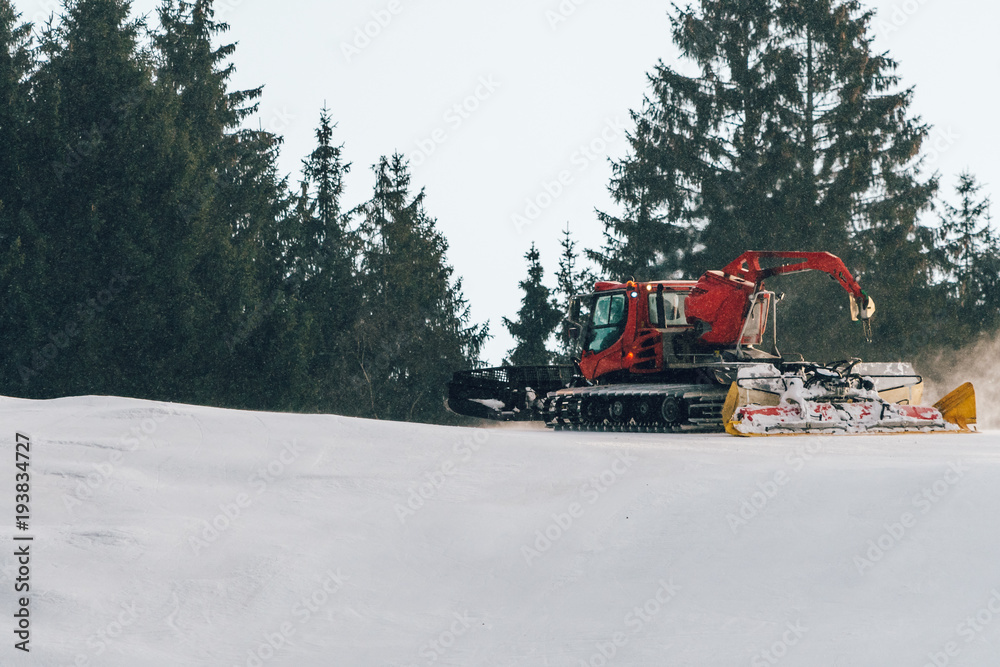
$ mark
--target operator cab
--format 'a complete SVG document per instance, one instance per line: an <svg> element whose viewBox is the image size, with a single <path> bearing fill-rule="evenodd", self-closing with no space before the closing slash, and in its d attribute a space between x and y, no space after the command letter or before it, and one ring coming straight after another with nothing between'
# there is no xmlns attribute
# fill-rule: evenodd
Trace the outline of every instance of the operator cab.
<svg viewBox="0 0 1000 667"><path fill-rule="evenodd" d="M632 326L631 342L638 331L646 332L657 330L666 335L680 334L692 330L692 325L687 320L685 301L694 285L693 281L677 281L670 283L620 283L598 282L594 293L574 296L571 301L570 310L566 319L566 333L570 339L577 341L579 353L584 356L595 355L607 351L625 336Z"/></svg>
<svg viewBox="0 0 1000 667"><path fill-rule="evenodd" d="M584 351L596 353L606 350L618 340L624 332L628 317L628 302L625 292L612 292L599 294L588 295L582 299L581 303L591 314L582 345Z"/></svg>

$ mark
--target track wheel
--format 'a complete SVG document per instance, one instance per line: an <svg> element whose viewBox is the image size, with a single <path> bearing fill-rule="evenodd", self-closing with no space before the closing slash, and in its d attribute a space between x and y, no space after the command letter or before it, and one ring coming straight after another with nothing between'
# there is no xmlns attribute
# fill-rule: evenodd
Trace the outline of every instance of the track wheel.
<svg viewBox="0 0 1000 667"><path fill-rule="evenodd" d="M582 407L582 411L587 422L594 424L598 424L603 423L607 415L602 409L602 400L592 398L585 399Z"/></svg>
<svg viewBox="0 0 1000 667"><path fill-rule="evenodd" d="M624 420L626 409L625 403L623 399L612 399L609 405L609 416L612 421L619 422Z"/></svg>
<svg viewBox="0 0 1000 667"><path fill-rule="evenodd" d="M660 413L662 420L665 424L672 425L678 424L683 420L684 414L683 407L678 399L673 396L666 396L661 405Z"/></svg>
<svg viewBox="0 0 1000 667"><path fill-rule="evenodd" d="M635 409L636 419L641 423L650 421L652 415L653 409L648 399L642 399L636 404Z"/></svg>

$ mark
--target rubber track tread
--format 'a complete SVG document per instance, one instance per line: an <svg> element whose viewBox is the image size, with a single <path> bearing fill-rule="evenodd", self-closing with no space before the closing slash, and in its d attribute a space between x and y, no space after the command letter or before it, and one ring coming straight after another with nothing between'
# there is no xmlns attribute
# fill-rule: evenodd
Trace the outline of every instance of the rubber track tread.
<svg viewBox="0 0 1000 667"><path fill-rule="evenodd" d="M723 432L721 412L726 393L725 388L712 385L649 385L590 387L563 390L548 395L545 402L544 416L547 425L555 430L606 432L651 433ZM667 424L661 415L661 406L666 398L673 398L682 408L681 420ZM610 406L619 401L624 409L621 418L611 417ZM647 404L647 412L644 419L638 408L643 401Z"/></svg>

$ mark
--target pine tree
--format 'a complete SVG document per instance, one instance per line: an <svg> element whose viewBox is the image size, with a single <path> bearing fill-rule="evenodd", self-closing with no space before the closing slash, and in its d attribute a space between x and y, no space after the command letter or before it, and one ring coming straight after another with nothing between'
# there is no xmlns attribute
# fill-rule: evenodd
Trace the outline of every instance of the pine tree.
<svg viewBox="0 0 1000 667"><path fill-rule="evenodd" d="M759 247L767 216L763 210L766 194L787 171L776 148L784 139L764 116L777 95L778 80L769 72L774 62L775 45L771 35L775 19L771 2L751 0L702 0L693 8L675 8L671 18L674 42L702 73L700 77L688 77L661 62L648 77L652 88L641 111L631 113L636 126L629 136L632 154L615 164L611 195L625 210L622 219L602 213L607 238L604 252L591 254L605 269L625 278L665 277L655 274L693 265L696 243L711 245L701 250L702 261L718 263L719 244L728 248ZM724 244L717 243L719 226L730 235Z"/></svg>
<svg viewBox="0 0 1000 667"><path fill-rule="evenodd" d="M746 249L833 251L867 277L892 286L882 301L891 332L903 323L896 301L917 298L925 273L919 259L924 249L918 242L917 215L928 208L937 185L936 178L922 180L914 161L928 128L907 114L913 89L900 89L895 60L874 51L868 29L873 15L854 0L701 0L685 8L673 8L673 41L699 73L693 77L661 62L650 76L651 91L640 111L632 113L636 128L630 135L631 154L616 164L610 192L625 212L621 219L604 214L607 238L603 251L590 253L604 268L663 278L681 268L688 278L722 266ZM837 328L847 305L817 309L818 301L829 296L826 284L797 280L783 320L785 337L808 352L834 350L821 342L817 351L816 313L832 317L819 326L831 329L827 340L858 339Z"/></svg>
<svg viewBox="0 0 1000 667"><path fill-rule="evenodd" d="M228 61L236 49L234 44L213 45L229 26L215 20L212 0L165 0L159 11L162 30L153 37L158 56L157 81L163 104L173 129L170 162L176 170L167 210L173 245L168 253L167 284L172 293L162 317L172 324L174 345L180 336L187 341L176 360L166 356L163 360L184 372L163 371L183 383L191 400L222 402L243 407L295 407L295 389L302 386L303 356L294 332L294 286L284 264L279 225L286 219L289 205L285 182L276 174L279 138L267 132L244 129L243 124L256 110L261 88L231 92L227 84L235 68Z"/></svg>
<svg viewBox="0 0 1000 667"><path fill-rule="evenodd" d="M943 203L937 242L950 299L954 304L953 313L961 333L956 342L962 344L981 332L995 330L1000 322L1000 281L998 239L991 222L989 197L980 194L982 187L971 173L965 172L959 176L955 191L959 201L957 206L947 202Z"/></svg>
<svg viewBox="0 0 1000 667"><path fill-rule="evenodd" d="M0 158L0 202L5 202L8 211L15 210L21 205L20 170L24 149L23 140L28 127L30 96L28 81L34 65L31 50L31 24L18 24L20 17L9 0L0 0L0 143L4 148ZM9 228L4 228L3 233L7 233Z"/></svg>
<svg viewBox="0 0 1000 667"><path fill-rule="evenodd" d="M350 171L351 164L342 161L342 145L333 145L332 140L335 125L325 107L320 113L320 124L316 131L317 147L303 163L302 201L305 207L301 222L303 226L297 235L301 243L297 260L303 264L295 269L305 282L319 276L325 276L324 284L328 287L328 296L351 288L357 241L348 226L348 218L341 206L345 175Z"/></svg>
<svg viewBox="0 0 1000 667"><path fill-rule="evenodd" d="M33 156L23 163L32 174L31 210L33 219L46 243L51 263L45 275L41 308L51 313L50 327L73 330L38 363L23 362L32 372L32 395L107 393L135 395L148 385L146 360L139 351L144 339L141 333L157 325L143 316L143 292L137 278L149 278L155 267L155 219L163 204L162 141L165 134L153 95L148 54L139 45L143 24L129 19L129 3L122 0L75 0L68 3L61 23L46 30L41 39L42 63L33 77Z"/></svg>
<svg viewBox="0 0 1000 667"><path fill-rule="evenodd" d="M0 311L0 328L8 333L0 343L0 391L7 395L27 395L31 390L31 353L44 338L51 314L46 305L39 281L44 274L45 244L34 221L30 205L35 175L28 171L28 159L34 149L32 138L30 80L35 68L32 52L31 25L19 23L20 17L9 0L0 0L0 145L3 149L0 153L0 292L5 306Z"/></svg>
<svg viewBox="0 0 1000 667"><path fill-rule="evenodd" d="M663 176L669 173L652 162L652 154L663 155L646 137L649 132L649 123L634 111L631 116L637 125L637 131L626 133L633 150L632 157L612 163L613 176L610 187L614 199L624 210L620 217L598 210L598 219L604 226L604 247L600 250L586 250L587 257L601 268L602 275L610 279L657 280L682 272L695 234L685 223L678 222L684 215L680 198L675 194L676 185Z"/></svg>
<svg viewBox="0 0 1000 667"><path fill-rule="evenodd" d="M556 292L560 308L565 312L569 305L570 298L576 295L592 292L596 278L591 270L584 268L578 268L579 256L576 250L577 242L572 239L569 223L567 223L560 245L562 249L559 261L559 270L557 274L557 287Z"/></svg>
<svg viewBox="0 0 1000 667"><path fill-rule="evenodd" d="M940 247L945 254L949 276L954 282L954 295L960 307L969 307L976 303L981 292L976 283L979 277L976 270L978 260L989 243L992 233L989 214L990 202L989 197L979 197L982 187L970 173L965 172L960 175L955 191L959 199L958 207L944 201L939 230Z"/></svg>
<svg viewBox="0 0 1000 667"><path fill-rule="evenodd" d="M342 146L333 144L333 124L328 110L323 108L316 134L317 146L303 163L303 180L287 244L291 257L288 267L302 284L298 296L312 329L308 341L310 356L308 375L313 396L310 403L326 411L350 412L356 399L346 390L344 380L354 368L351 333L357 321L359 286L356 273L358 238L349 225L349 215L342 210L341 201L345 177L351 165L342 161Z"/></svg>
<svg viewBox="0 0 1000 667"><path fill-rule="evenodd" d="M995 229L991 228L985 240L977 264L979 295L978 309L981 315L976 323L976 328L983 333L994 335L1000 330L1000 236Z"/></svg>
<svg viewBox="0 0 1000 667"><path fill-rule="evenodd" d="M562 313L557 304L551 297L550 291L543 283L544 270L540 262L540 254L533 242L525 257L528 262L528 276L518 284L524 293L516 322L504 317L503 323L515 340L516 346L508 353L507 364L516 366L537 365L546 365L552 363L555 355L547 349L547 342L561 319Z"/></svg>
<svg viewBox="0 0 1000 667"><path fill-rule="evenodd" d="M592 292L597 278L590 269L577 269L579 256L576 250L577 242L572 239L568 222L561 241L562 252L560 256L556 292L559 311L564 314L568 313L572 297ZM564 330L560 332L559 353L556 358L557 363L569 363L576 345L568 336L568 332Z"/></svg>
<svg viewBox="0 0 1000 667"><path fill-rule="evenodd" d="M364 246L361 258L361 309L355 330L356 404L360 415L386 419L427 422L451 420L442 405L442 391L454 371L478 363L479 352L488 334L485 326L469 325L469 308L463 296L460 280L452 280L453 270L446 262L447 243L424 208L424 191L411 196L409 169L402 155L396 153L390 158L383 157L373 168L376 178L374 196L359 208Z"/></svg>

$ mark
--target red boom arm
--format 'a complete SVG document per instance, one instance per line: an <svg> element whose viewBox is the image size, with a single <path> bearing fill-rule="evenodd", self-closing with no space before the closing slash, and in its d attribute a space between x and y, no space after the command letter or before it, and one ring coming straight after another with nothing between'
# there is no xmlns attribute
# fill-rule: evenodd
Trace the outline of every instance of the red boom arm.
<svg viewBox="0 0 1000 667"><path fill-rule="evenodd" d="M874 309L870 300L838 257L826 252L746 251L720 271L708 271L700 279L686 301L686 312L690 321L697 320L709 326L699 337L704 343L728 345L736 343L749 312L749 296L758 290L765 279L779 275L815 270L825 272L836 280L852 297L852 318L867 320ZM768 268L760 268L763 258L783 260Z"/></svg>
<svg viewBox="0 0 1000 667"><path fill-rule="evenodd" d="M838 281L845 290L852 295L859 304L867 306L868 298L841 260L836 255L826 252L747 251L721 270L724 274L736 276L758 285L764 280L773 276L812 270L825 272ZM800 261L792 263L786 263L766 269L760 269L760 258L775 258Z"/></svg>

